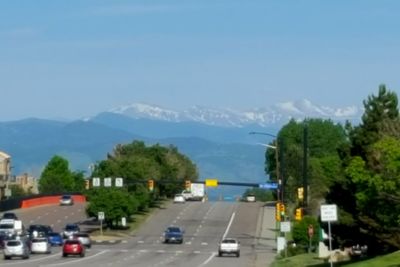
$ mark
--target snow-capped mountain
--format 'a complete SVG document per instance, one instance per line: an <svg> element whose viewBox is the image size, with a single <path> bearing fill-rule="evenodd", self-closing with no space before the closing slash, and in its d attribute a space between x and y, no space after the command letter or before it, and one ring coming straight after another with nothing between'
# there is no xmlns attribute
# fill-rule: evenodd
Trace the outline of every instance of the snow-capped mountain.
<svg viewBox="0 0 400 267"><path fill-rule="evenodd" d="M137 103L112 109L109 112L125 115L134 118L142 118L172 122L197 122L209 125L221 126L240 127L251 124L257 124L261 126L268 126L274 124L286 123L291 118L301 120L305 118L317 118L330 119L334 121L343 121L348 120L357 122L360 118L363 110L359 107L353 106L339 108L335 108L324 106L315 105L308 100L302 100L300 101L279 103L273 106L266 108L257 108L241 111L228 108L212 108L200 106L194 106L182 111L178 111L154 105L141 103Z"/></svg>

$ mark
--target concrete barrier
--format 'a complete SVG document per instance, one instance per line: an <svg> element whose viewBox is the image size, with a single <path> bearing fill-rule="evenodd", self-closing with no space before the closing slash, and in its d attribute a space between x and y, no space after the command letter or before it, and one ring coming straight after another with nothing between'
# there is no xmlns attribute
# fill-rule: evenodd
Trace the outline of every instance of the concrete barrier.
<svg viewBox="0 0 400 267"><path fill-rule="evenodd" d="M59 204L60 197L63 195L59 195L57 196L48 196L30 199L24 200L21 203L21 209L50 204ZM86 202L86 197L82 195L72 195L74 202Z"/></svg>

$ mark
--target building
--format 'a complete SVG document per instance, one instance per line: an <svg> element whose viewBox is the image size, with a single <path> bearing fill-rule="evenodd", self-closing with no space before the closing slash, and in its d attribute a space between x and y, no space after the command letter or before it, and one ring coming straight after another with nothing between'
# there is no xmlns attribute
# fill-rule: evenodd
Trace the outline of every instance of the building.
<svg viewBox="0 0 400 267"><path fill-rule="evenodd" d="M8 182L11 176L11 156L10 156L4 152L0 151L0 199L3 199L6 195L7 194Z"/></svg>

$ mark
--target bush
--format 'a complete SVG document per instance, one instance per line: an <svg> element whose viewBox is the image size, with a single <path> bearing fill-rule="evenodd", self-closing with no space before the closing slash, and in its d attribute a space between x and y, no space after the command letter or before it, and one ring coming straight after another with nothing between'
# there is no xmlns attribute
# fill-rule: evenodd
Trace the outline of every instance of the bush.
<svg viewBox="0 0 400 267"><path fill-rule="evenodd" d="M313 217L309 216L304 216L302 220L294 224L292 232L293 241L298 245L296 246L304 247L308 247L309 245L309 240L308 229L309 225L312 225L314 229L314 234L311 241L312 245L313 245L317 244L319 240L319 236L318 234L320 230L320 227L317 220Z"/></svg>

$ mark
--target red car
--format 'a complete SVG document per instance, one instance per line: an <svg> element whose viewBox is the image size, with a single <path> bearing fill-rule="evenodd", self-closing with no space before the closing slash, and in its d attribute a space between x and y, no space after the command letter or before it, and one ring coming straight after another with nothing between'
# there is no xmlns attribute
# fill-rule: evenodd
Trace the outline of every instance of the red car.
<svg viewBox="0 0 400 267"><path fill-rule="evenodd" d="M66 257L69 255L78 255L82 257L86 256L85 255L85 248L83 244L78 240L67 240L64 242L62 256L65 257Z"/></svg>

